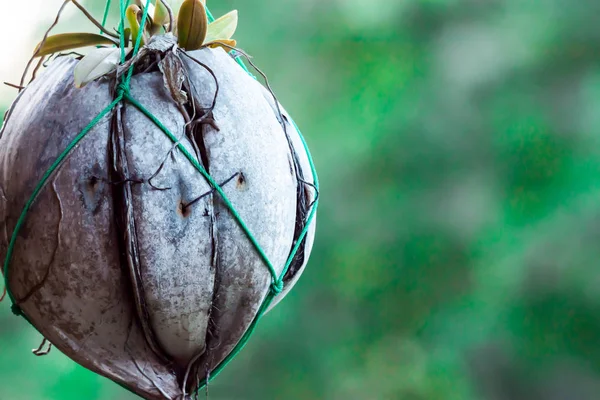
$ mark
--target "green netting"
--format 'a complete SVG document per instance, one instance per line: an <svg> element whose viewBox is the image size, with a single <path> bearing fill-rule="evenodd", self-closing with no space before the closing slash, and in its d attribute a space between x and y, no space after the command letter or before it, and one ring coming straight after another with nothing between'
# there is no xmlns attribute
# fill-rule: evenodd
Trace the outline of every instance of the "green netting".
<svg viewBox="0 0 600 400"><path fill-rule="evenodd" d="M60 167L64 161L87 134L121 102L125 101L136 107L172 141L195 168L217 192L262 259L272 276L271 288L263 302L256 317L237 345L231 352L211 373L209 377L200 382L198 390L202 389L224 369L227 365L243 348L255 330L258 323L271 304L274 298L284 289L283 278L291 265L298 250L307 234L312 221L315 217L318 204L318 195L310 210L306 224L288 258L281 274L277 274L275 269L258 242L222 189L199 162L189 153L172 132L137 100L130 95L130 85L134 66L132 65L118 86L117 97L86 126L57 158L43 176L25 205L16 224L9 243L3 269L5 281L5 290L11 300L13 312L27 319L15 301L8 284L10 271L9 266L19 233L26 220L27 214L49 179ZM124 27L126 10L130 0L120 0L120 20L119 25L121 57L121 61L125 62ZM291 121L301 139L309 161L312 174L314 178L314 186L317 193L319 189L319 184L314 164L306 143L295 122ZM139 51L143 31L139 30L133 52L135 56ZM107 0L102 23L105 26L110 10L111 0ZM249 75L254 77L242 61L240 57L236 57L236 61ZM140 26L144 26L148 17L148 7L145 7ZM214 17L207 8L207 15L210 22L214 21Z"/></svg>

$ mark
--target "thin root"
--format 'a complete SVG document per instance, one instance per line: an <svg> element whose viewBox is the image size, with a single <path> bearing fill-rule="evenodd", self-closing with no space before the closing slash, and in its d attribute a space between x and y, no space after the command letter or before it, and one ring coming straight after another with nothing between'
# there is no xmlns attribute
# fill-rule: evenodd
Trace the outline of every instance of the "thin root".
<svg viewBox="0 0 600 400"><path fill-rule="evenodd" d="M47 355L51 352L52 348L52 345L45 337L42 342L38 348L36 349L32 349L32 352L34 355L39 357ZM46 350L42 350L46 345L47 343L47 347Z"/></svg>
<svg viewBox="0 0 600 400"><path fill-rule="evenodd" d="M169 33L173 31L174 27L174 22L175 20L172 8L171 7L166 0L157 0L160 1L167 10L169 17L169 28L167 31L167 33Z"/></svg>
<svg viewBox="0 0 600 400"><path fill-rule="evenodd" d="M182 50L182 53L187 57L205 69L213 78L215 82L216 88L215 93L212 104L209 109L212 111L215 108L217 99L219 92L220 89L217 77L213 70L207 65L198 60L190 55L185 51Z"/></svg>
<svg viewBox="0 0 600 400"><path fill-rule="evenodd" d="M184 377L181 390L184 395L184 399L187 395L186 388L188 379L192 368L194 365L198 360L205 352L204 350L203 350L191 359L186 370Z"/></svg>
<svg viewBox="0 0 600 400"><path fill-rule="evenodd" d="M294 244L299 238L300 234L304 229L307 223L308 210L312 209L316 203L319 197L319 191L315 184L306 181L300 168L296 153L287 129L287 118L284 116L278 100L270 85L268 78L252 61L250 56L240 49L221 43L223 46L232 50L244 57L247 61L263 78L267 89L273 98L277 112L277 117L283 129L292 155L294 159L294 170L296 179L298 183L298 204L296 228L294 235ZM294 275L296 271L294 266L299 265L304 257L304 251L300 250L294 256L294 262L284 277L284 280L289 277ZM315 192L315 198L306 208L306 186L311 187Z"/></svg>
<svg viewBox="0 0 600 400"><path fill-rule="evenodd" d="M70 51L72 52L54 54L47 58L47 60L43 63L43 67L48 67L49 63L56 60L61 57L69 56L73 55L76 56L76 59L80 59L84 57L84 55L76 51Z"/></svg>
<svg viewBox="0 0 600 400"><path fill-rule="evenodd" d="M215 187L209 191L203 194L197 198L187 203L182 205L182 209L185 213L185 210L189 207L190 207L202 199L216 192L216 191ZM218 186L221 187L221 188L230 182L235 178L239 176L243 176L243 173L239 172L237 172Z"/></svg>
<svg viewBox="0 0 600 400"><path fill-rule="evenodd" d="M318 200L320 196L320 193L315 184L314 184L303 179L299 178L299 181L305 185L311 187L315 192L315 197L308 207L308 209L311 209Z"/></svg>
<svg viewBox="0 0 600 400"><path fill-rule="evenodd" d="M40 68L44 65L45 59L45 57L40 57L40 59L37 64L32 73L32 76L29 82L30 83L34 81Z"/></svg>
<svg viewBox="0 0 600 400"><path fill-rule="evenodd" d="M24 89L25 87L15 84L13 84L8 82L4 82L3 81L4 85L14 88L18 89L20 91Z"/></svg>
<svg viewBox="0 0 600 400"><path fill-rule="evenodd" d="M60 213L60 217L58 222L57 233L57 243L55 247L45 273L40 282L33 287L29 291L23 298L16 301L16 305L20 306L22 304L26 302L44 286L48 279L54 263L56 255L61 244L61 229L64 216L64 212L62 202L55 185L55 181L54 180L51 186L56 197L59 207Z"/></svg>
<svg viewBox="0 0 600 400"><path fill-rule="evenodd" d="M28 62L23 73L20 83L20 86L23 87L24 85L26 76L29 69L34 60L37 56L45 43L50 33L58 23L61 15L63 11L67 4L71 3L71 0L65 0L61 6L54 21L49 28L45 33L43 38L38 47Z"/></svg>
<svg viewBox="0 0 600 400"><path fill-rule="evenodd" d="M152 188L156 190L163 191L169 190L172 188L170 187L162 188L155 186L152 182L153 179L161 172L169 157L178 146L183 138L180 138L177 142L173 144L170 150L165 157L153 175L148 179L148 183Z"/></svg>
<svg viewBox="0 0 600 400"><path fill-rule="evenodd" d="M104 33L116 39L120 39L120 36L116 35L109 31L86 10L80 3L75 0L69 0L72 1L75 6L80 9L89 20Z"/></svg>
<svg viewBox="0 0 600 400"><path fill-rule="evenodd" d="M83 12L86 17L104 33L114 39L119 39L119 36L107 30L79 3L75 0L65 0L61 6L54 21L44 35L42 40L34 53L28 62L23 73L19 86L24 87L25 79L33 61L37 56L48 38L50 33L58 23L65 7L71 2ZM35 74L43 63L42 59L33 74L32 81L35 77Z"/></svg>

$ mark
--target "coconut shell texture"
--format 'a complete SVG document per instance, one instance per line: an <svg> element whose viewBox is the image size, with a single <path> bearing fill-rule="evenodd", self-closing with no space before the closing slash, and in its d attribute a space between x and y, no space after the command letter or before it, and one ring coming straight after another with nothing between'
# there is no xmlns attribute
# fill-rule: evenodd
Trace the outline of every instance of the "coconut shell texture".
<svg viewBox="0 0 600 400"><path fill-rule="evenodd" d="M115 109L121 129L115 130L115 114L106 116L90 131L46 184L34 203L17 238L9 269L8 286L27 319L55 346L78 363L125 386L146 399L177 399L194 390L197 375L202 379L231 352L254 319L273 281L268 269L217 193L210 193L211 187L161 130L131 104L124 102ZM203 49L189 54L215 72L219 88L213 115L219 130L203 124L201 154L185 134L185 119L169 93L160 71L136 74L131 81L131 93L167 127L219 183L224 183L223 189L280 275L302 224L299 205L313 202L315 194L296 177L313 182L309 161L301 140L284 111L287 135L280 122L276 104L270 93L238 66L222 49ZM114 97L114 82L104 78L77 90L73 84L73 70L78 61L64 56L55 61L25 89L14 104L0 137L0 256L4 259L12 232L27 200L47 169L74 138ZM203 108L212 104L216 88L215 78L188 57L182 57L190 84ZM273 302L279 302L297 281L309 257L315 232L314 221L286 280L285 290ZM193 360L192 376L184 387L185 373ZM115 170L128 179L115 182ZM191 206L185 205L202 195L206 195ZM148 179L164 164L158 173L148 185Z"/></svg>

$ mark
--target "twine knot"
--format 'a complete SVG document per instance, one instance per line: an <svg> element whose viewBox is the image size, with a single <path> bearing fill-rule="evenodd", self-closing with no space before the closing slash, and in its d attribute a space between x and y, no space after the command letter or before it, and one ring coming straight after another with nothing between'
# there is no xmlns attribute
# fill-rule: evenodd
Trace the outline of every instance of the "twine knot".
<svg viewBox="0 0 600 400"><path fill-rule="evenodd" d="M277 280L273 282L271 286L271 290L274 295L278 295L282 293L284 289L284 285L283 280Z"/></svg>
<svg viewBox="0 0 600 400"><path fill-rule="evenodd" d="M123 82L122 82L117 85L117 94L120 96L124 96L128 94L130 90L129 85Z"/></svg>

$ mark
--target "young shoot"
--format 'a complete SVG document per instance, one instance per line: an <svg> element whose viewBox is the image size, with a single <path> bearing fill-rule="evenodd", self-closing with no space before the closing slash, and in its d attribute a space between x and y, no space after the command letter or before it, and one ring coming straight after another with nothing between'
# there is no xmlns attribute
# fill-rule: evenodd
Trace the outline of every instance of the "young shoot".
<svg viewBox="0 0 600 400"><path fill-rule="evenodd" d="M209 24L205 0L183 0L176 15L167 0L136 0L126 10L126 28L123 34L126 49L125 53L129 54L140 34L140 45L146 45L153 37L171 33L176 36L178 46L187 51L196 50L207 47L222 47L227 51L236 46L236 41L232 39L237 27L238 19L237 9L232 11ZM88 83L115 71L121 62L119 45L121 38L105 28L75 0L66 0L74 3L94 25L101 28L101 33L69 33L46 36L36 48L33 58L42 57L83 47L96 46L76 66L74 74L76 87L83 87ZM142 28L142 19L147 6L148 19Z"/></svg>

